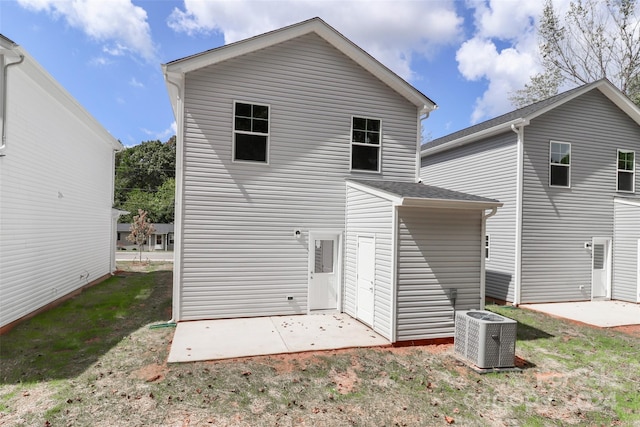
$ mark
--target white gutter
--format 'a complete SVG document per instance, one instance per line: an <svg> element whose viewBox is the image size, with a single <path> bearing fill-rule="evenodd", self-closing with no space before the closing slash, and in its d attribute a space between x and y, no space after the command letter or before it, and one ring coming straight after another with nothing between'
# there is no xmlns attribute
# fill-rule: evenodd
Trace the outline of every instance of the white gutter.
<svg viewBox="0 0 640 427"><path fill-rule="evenodd" d="M523 206L523 179L524 157L523 143L524 137L524 126L527 124L521 124L518 128L515 124L511 124L511 130L517 134L517 169L516 192L516 213L515 236L515 247L514 296L513 305L517 307L521 303L522 281L522 228Z"/></svg>
<svg viewBox="0 0 640 427"><path fill-rule="evenodd" d="M490 213L482 215L481 234L481 261L480 284L480 308L482 311L485 307L486 278L485 262L486 260L485 250L486 240L486 223L487 219L493 216L497 213L497 207L493 207Z"/></svg>
<svg viewBox="0 0 640 427"><path fill-rule="evenodd" d="M504 123L495 126L481 131L470 134L434 147L425 148L421 153L421 157L425 157L465 145L469 143L507 131L513 126L525 126L529 124L529 120L524 118L520 118Z"/></svg>
<svg viewBox="0 0 640 427"><path fill-rule="evenodd" d="M184 94L183 79L177 83L170 80L168 74L165 72L164 76L167 83L172 85L177 88L175 116L176 122L176 148L175 177L176 181L175 196L174 241L175 239L174 250L173 287L172 318L168 323L175 323L181 320L181 312L182 266L182 252L183 220L182 216L183 206L183 164L184 142L184 125L183 121L184 113Z"/></svg>
<svg viewBox="0 0 640 427"><path fill-rule="evenodd" d="M8 69L10 66L17 65L21 64L24 60L25 56L19 53L19 60L5 65L3 67L2 83L3 87L2 96L3 97L2 102L2 132L1 130L2 140L0 146L0 157L5 156L4 151L6 149L7 143L6 128L7 130L6 122L7 112L6 114L7 106L7 91L8 83L7 85Z"/></svg>

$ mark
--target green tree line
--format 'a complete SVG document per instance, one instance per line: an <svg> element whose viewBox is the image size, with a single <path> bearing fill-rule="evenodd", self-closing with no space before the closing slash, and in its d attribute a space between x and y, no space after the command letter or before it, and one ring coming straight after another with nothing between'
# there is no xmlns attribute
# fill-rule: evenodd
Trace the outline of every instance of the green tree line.
<svg viewBox="0 0 640 427"><path fill-rule="evenodd" d="M175 195L175 174L176 138L174 136L164 143L158 140L141 142L141 144L126 148L116 154L115 167L115 192L114 203L115 207L131 213L120 217L119 222L124 223L131 223L140 208L147 212L149 221L156 223L172 223L174 219Z"/></svg>

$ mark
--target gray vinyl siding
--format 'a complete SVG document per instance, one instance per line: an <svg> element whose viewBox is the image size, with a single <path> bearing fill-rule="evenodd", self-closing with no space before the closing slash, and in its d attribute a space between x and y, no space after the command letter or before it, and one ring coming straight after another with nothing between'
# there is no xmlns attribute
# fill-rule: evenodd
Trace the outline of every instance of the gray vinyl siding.
<svg viewBox="0 0 640 427"><path fill-rule="evenodd" d="M11 323L111 273L112 241L115 237L112 223L114 143L105 131L97 129L97 124L60 86L55 83L27 56L22 64L11 67L8 72L6 137L7 141L5 156L0 157L0 327Z"/></svg>
<svg viewBox="0 0 640 427"><path fill-rule="evenodd" d="M421 177L424 183L480 196L492 198L504 203L496 215L488 219L486 227L487 234L491 235L490 258L486 263L486 295L503 301L513 301L515 261L517 170L517 135L511 131L455 149L436 154L422 159L421 170Z"/></svg>
<svg viewBox="0 0 640 427"><path fill-rule="evenodd" d="M640 302L640 282L638 260L638 247L640 240L640 200L637 200L635 205L617 202L614 203L615 219L613 250L613 272L612 299L634 302Z"/></svg>
<svg viewBox="0 0 640 427"><path fill-rule="evenodd" d="M357 250L358 236L369 236L375 238L375 277L374 300L374 330L388 339L392 339L391 327L392 311L392 283L393 275L392 271L393 217L393 208L390 201L381 198L351 187L347 186L346 230L345 247L345 281L343 307L344 312L356 318L357 290Z"/></svg>
<svg viewBox="0 0 640 427"><path fill-rule="evenodd" d="M454 289L458 292L455 304L456 310L479 309L481 300L480 290L481 272L481 230L482 222L481 211L435 209L399 208L398 219L397 288L397 341L403 341L449 337L454 336L454 308L449 296L450 289Z"/></svg>
<svg viewBox="0 0 640 427"><path fill-rule="evenodd" d="M591 299L591 252L583 246L594 237L613 237L614 214L613 198L616 194L616 165L618 148L634 149L640 153L640 127L595 89L535 119L525 128L522 257L522 303L551 302L586 300ZM571 188L549 187L549 140L571 143Z"/></svg>
<svg viewBox="0 0 640 427"><path fill-rule="evenodd" d="M417 108L316 35L310 34L189 73L186 77L183 191L182 214L183 222L180 320L307 313L308 233L310 229L343 229L345 216L345 177L413 181L415 177L415 149L417 130ZM269 164L232 162L233 101L270 105ZM351 119L353 115L380 119L382 123L382 173L349 172ZM294 229L302 229L302 239L294 239Z"/></svg>

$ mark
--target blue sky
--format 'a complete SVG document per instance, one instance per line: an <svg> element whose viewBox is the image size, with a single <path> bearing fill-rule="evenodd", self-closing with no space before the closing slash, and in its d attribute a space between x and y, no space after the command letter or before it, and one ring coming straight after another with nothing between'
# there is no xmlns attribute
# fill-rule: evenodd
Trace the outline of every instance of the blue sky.
<svg viewBox="0 0 640 427"><path fill-rule="evenodd" d="M22 46L115 137L128 146L155 139L165 141L175 133L175 123L161 72L160 64L317 16L324 20L408 81L436 102L439 107L425 123L427 136L436 138L511 110L508 98L511 91L521 88L539 68L535 24L542 8L541 0L469 0L465 1L423 0L209 0L0 0L0 33Z"/></svg>

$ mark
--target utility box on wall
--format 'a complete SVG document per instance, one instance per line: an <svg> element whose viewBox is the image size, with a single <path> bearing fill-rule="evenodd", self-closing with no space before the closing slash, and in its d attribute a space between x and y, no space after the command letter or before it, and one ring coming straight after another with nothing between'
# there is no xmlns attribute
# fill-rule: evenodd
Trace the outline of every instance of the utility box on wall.
<svg viewBox="0 0 640 427"><path fill-rule="evenodd" d="M502 368L509 368L515 366L515 349L517 322L513 320L488 311L476 310L460 311L456 313L455 322L455 333L454 350L455 354L467 360L480 369Z"/></svg>

